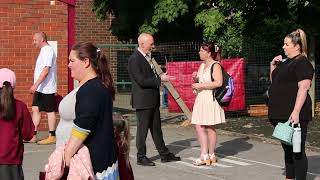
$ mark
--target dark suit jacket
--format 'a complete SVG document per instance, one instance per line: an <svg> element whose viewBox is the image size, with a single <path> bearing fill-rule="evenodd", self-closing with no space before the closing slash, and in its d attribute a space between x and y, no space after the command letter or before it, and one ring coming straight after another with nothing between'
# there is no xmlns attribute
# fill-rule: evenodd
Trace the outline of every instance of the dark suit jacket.
<svg viewBox="0 0 320 180"><path fill-rule="evenodd" d="M158 76L154 74L149 64L143 55L136 49L133 53L129 58L128 63L128 70L132 83L132 89L131 104L133 108L138 109L144 109L153 108L160 105L160 97L159 88L161 84L161 80Z"/></svg>

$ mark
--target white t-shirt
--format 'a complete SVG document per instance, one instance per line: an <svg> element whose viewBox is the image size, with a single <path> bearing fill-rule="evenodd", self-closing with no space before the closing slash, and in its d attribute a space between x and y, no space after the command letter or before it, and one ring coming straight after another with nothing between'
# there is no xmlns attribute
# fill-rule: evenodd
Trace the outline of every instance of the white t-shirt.
<svg viewBox="0 0 320 180"><path fill-rule="evenodd" d="M38 56L36 63L34 75L34 83L37 81L41 73L45 67L50 67L49 72L47 76L43 82L39 85L36 91L45 94L53 94L57 92L57 70L56 59L56 55L53 48L49 45L47 45L42 47Z"/></svg>

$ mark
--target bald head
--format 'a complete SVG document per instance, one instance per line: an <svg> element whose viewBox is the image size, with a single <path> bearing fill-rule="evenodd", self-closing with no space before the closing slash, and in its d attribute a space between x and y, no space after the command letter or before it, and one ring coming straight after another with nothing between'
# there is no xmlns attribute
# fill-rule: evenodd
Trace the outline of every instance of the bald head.
<svg viewBox="0 0 320 180"><path fill-rule="evenodd" d="M152 35L147 33L143 33L139 35L138 40L139 49L145 53L147 54L151 53L151 51L154 46L154 40Z"/></svg>
<svg viewBox="0 0 320 180"><path fill-rule="evenodd" d="M33 39L33 43L36 47L40 48L46 45L47 45L47 35L43 32L38 32L34 34Z"/></svg>
<svg viewBox="0 0 320 180"><path fill-rule="evenodd" d="M34 36L36 36L43 39L45 41L47 41L47 35L43 32L38 32L34 34L36 35Z"/></svg>
<svg viewBox="0 0 320 180"><path fill-rule="evenodd" d="M153 39L152 35L147 33L141 33L138 38L138 43L140 47L140 44L145 43L143 42L150 40L148 39Z"/></svg>

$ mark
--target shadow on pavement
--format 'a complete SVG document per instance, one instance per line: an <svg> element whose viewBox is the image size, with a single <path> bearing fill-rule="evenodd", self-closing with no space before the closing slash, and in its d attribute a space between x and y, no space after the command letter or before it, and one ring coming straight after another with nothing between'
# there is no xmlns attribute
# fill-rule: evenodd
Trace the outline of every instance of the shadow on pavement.
<svg viewBox="0 0 320 180"><path fill-rule="evenodd" d="M187 149L191 147L192 142L197 141L197 139L195 138L188 138L190 139L181 140L173 142L167 145L166 145L170 152L171 152L176 155L177 154L181 151L185 149ZM150 157L150 160L154 161L155 160L160 159L160 156L158 155L156 156Z"/></svg>
<svg viewBox="0 0 320 180"><path fill-rule="evenodd" d="M192 141L193 142L198 140L195 138L188 138L190 139L181 140L173 142L170 144L166 146L173 152L171 153L177 154L181 151L185 149L191 148Z"/></svg>
<svg viewBox="0 0 320 180"><path fill-rule="evenodd" d="M238 153L243 151L247 151L251 149L252 149L253 145L247 142L249 139L249 137L241 137L243 138L239 138L224 142L220 143L221 146L217 147L216 150L217 153L222 154L228 156L230 156L238 154Z"/></svg>
<svg viewBox="0 0 320 180"><path fill-rule="evenodd" d="M308 172L309 172L313 174L317 174L317 176L315 175L310 175L309 173L307 180L309 177L310 176L312 180L313 180L317 177L318 180L320 180L320 156L308 156Z"/></svg>
<svg viewBox="0 0 320 180"><path fill-rule="evenodd" d="M320 156L308 156L308 171L309 173L307 175L307 180L320 180ZM285 176L285 168L282 168L283 172L282 175Z"/></svg>
<svg viewBox="0 0 320 180"><path fill-rule="evenodd" d="M239 138L224 142L220 143L221 146L220 146L216 148L216 152L219 154L222 154L226 156L230 156L238 154L239 152L246 151L252 149L253 145L247 142L249 139L249 137L245 137L243 138ZM191 138L184 140L176 141L168 145L167 146L172 153L177 154L181 151L185 149L187 149L191 147L192 142L197 141L197 139L195 138ZM156 156L150 157L150 160L154 161L155 160L160 159L160 156L158 155Z"/></svg>

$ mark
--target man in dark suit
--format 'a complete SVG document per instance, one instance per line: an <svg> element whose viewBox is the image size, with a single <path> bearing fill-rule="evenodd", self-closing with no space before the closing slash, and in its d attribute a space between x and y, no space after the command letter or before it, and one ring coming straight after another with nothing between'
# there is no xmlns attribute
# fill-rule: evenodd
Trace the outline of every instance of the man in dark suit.
<svg viewBox="0 0 320 180"><path fill-rule="evenodd" d="M161 126L159 106L160 106L160 97L159 88L161 84L161 81L169 81L175 78L173 76L169 76L165 73L159 76L155 72L154 68L151 62L151 51L154 46L154 41L152 35L143 32L138 38L138 47L129 58L128 63L128 70L132 83L132 94L131 101L132 107L136 109L136 114L138 119L137 124L136 142L137 152L137 164L147 166L156 166L150 159L146 157L146 143L145 143L149 128L156 147L161 157L161 162L180 161L180 157L177 157L169 151L164 142Z"/></svg>

